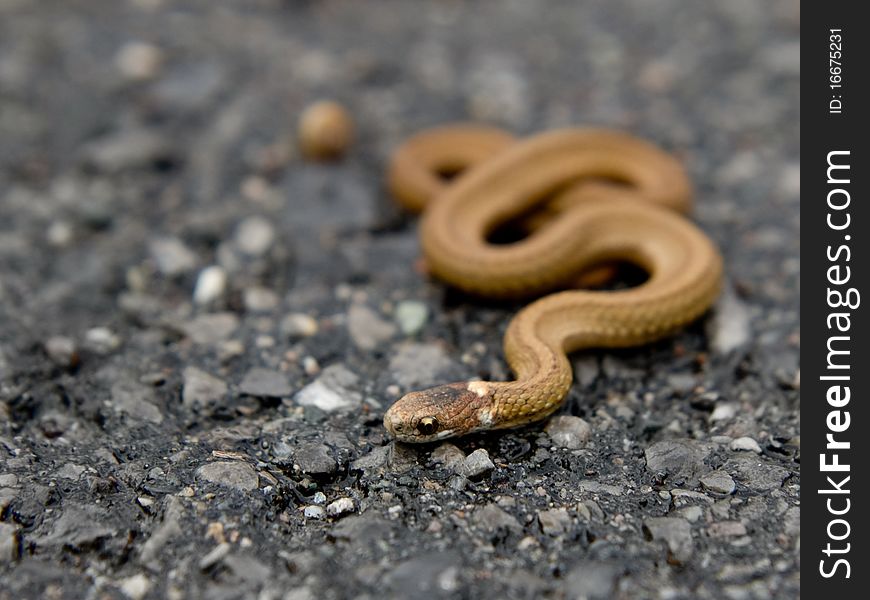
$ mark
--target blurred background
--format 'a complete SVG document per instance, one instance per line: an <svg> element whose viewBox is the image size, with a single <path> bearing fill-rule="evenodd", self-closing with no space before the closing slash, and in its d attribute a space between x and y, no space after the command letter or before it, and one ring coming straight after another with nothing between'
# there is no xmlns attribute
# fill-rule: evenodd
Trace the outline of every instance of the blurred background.
<svg viewBox="0 0 870 600"><path fill-rule="evenodd" d="M628 597L765 598L798 595L799 367L799 3L795 0L522 2L398 1L0 0L0 597L342 598L403 597ZM698 190L694 218L723 250L729 283L710 319L648 350L575 357L577 380L566 414L584 418L595 433L586 448L558 449L540 428L446 445L440 454L390 445L379 422L387 406L404 391L448 379L507 376L499 339L516 306L489 306L458 297L420 274L414 221L395 207L383 184L388 155L403 139L425 127L456 121L481 121L524 135L569 124L616 127L653 141L683 159ZM311 161L299 152L298 123L304 108L326 98L345 106L356 135L338 161ZM482 447L493 463L465 477L444 465L452 452L460 462Z"/></svg>

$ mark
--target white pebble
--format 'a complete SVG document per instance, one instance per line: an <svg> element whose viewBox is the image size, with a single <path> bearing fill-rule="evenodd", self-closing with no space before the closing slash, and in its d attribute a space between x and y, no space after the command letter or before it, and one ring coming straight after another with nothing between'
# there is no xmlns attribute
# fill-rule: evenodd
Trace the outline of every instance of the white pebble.
<svg viewBox="0 0 870 600"><path fill-rule="evenodd" d="M730 450L741 451L751 451L757 453L761 453L762 450L757 441L749 437L741 437L732 441L730 445Z"/></svg>
<svg viewBox="0 0 870 600"><path fill-rule="evenodd" d="M141 42L130 42L121 47L115 58L115 64L122 75L131 80L141 81L153 78L158 72L163 61L163 53L157 46Z"/></svg>
<svg viewBox="0 0 870 600"><path fill-rule="evenodd" d="M324 507L311 505L304 508L304 515L306 518L317 519L325 519L326 514L323 508Z"/></svg>
<svg viewBox="0 0 870 600"><path fill-rule="evenodd" d="M328 515L333 517L352 512L355 510L354 504L351 498L344 497L336 500L328 505L326 509Z"/></svg>
<svg viewBox="0 0 870 600"><path fill-rule="evenodd" d="M217 300L223 296L225 292L227 283L227 275L225 270L221 266L213 265L202 270L198 276L194 291L193 297L194 303L202 305L209 304Z"/></svg>

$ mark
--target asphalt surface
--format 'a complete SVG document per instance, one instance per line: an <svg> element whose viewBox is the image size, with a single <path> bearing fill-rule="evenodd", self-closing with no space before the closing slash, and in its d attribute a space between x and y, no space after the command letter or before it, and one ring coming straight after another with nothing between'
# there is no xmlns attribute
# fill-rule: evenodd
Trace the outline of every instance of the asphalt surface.
<svg viewBox="0 0 870 600"><path fill-rule="evenodd" d="M358 598L795 598L800 592L799 251L799 2L792 1L399 2L182 1L158 0L44 2L1 0L0 5L0 598L239 598L292 600ZM574 124L617 127L653 141L684 160L698 191L694 218L723 251L729 285L707 317L674 337L646 348L575 354L575 386L557 420L525 429L420 447L391 444L380 422L386 407L405 391L445 381L508 377L500 339L517 306L466 299L421 272L414 220L394 206L382 184L386 160L396 143L425 127L460 120L490 122L521 135ZM342 161L319 165L300 158L293 136L300 111L322 97L345 104L357 124L358 138Z"/></svg>

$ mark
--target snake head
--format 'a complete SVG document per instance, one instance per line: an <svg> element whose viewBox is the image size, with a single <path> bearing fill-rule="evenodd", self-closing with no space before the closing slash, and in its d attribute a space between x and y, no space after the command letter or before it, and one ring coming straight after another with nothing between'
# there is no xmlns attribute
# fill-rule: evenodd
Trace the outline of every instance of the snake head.
<svg viewBox="0 0 870 600"><path fill-rule="evenodd" d="M399 441L410 443L425 443L465 434L476 430L488 428L491 423L491 394L486 382L469 382L446 384L420 391L410 392L398 400L384 415L384 426L391 435Z"/></svg>

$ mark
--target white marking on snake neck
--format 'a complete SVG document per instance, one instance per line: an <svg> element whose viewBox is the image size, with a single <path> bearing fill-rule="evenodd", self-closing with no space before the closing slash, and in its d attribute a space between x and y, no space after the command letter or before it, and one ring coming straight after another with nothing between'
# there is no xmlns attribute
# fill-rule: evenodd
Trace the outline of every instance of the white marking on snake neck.
<svg viewBox="0 0 870 600"><path fill-rule="evenodd" d="M478 412L478 416L479 422L482 427L490 427L493 422L492 411L485 409L483 409Z"/></svg>
<svg viewBox="0 0 870 600"><path fill-rule="evenodd" d="M467 390L474 393L481 398L487 396L489 393L489 389L486 382L480 381L470 381L467 386Z"/></svg>

